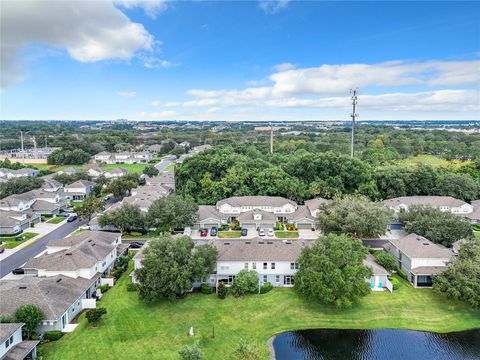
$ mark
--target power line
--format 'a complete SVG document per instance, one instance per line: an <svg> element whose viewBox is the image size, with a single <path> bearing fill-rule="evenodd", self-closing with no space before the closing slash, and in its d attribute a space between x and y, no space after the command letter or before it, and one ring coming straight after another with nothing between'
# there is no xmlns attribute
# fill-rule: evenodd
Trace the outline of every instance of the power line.
<svg viewBox="0 0 480 360"><path fill-rule="evenodd" d="M357 89L350 89L352 104L352 112L351 116L352 120L352 125L351 144L351 158L355 157L354 156L354 149L355 125L355 121L357 116L356 112L357 96Z"/></svg>

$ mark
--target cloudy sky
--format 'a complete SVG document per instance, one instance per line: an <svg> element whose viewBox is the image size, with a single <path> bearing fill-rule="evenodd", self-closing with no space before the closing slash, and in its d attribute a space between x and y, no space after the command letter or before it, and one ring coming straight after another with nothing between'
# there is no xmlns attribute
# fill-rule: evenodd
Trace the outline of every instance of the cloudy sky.
<svg viewBox="0 0 480 360"><path fill-rule="evenodd" d="M151 0L102 0L90 1L36 0L0 0L1 10L1 119L109 119L126 118L134 120L292 120L315 119L322 120L349 119L349 88L360 88L358 111L361 120L396 119L480 119L480 2L346 2L256 1L210 2L206 1L174 2Z"/></svg>

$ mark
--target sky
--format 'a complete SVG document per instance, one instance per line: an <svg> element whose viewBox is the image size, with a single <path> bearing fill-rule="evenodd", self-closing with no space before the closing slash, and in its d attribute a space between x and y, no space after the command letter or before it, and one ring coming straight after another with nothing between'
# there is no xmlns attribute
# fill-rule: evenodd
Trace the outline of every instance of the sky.
<svg viewBox="0 0 480 360"><path fill-rule="evenodd" d="M36 0L0 0L1 71L0 120L113 120L119 118L134 120L213 120L248 121L348 120L351 110L349 89L358 88L357 111L361 120L480 120L480 2L348 1L221 1L103 0L90 1Z"/></svg>

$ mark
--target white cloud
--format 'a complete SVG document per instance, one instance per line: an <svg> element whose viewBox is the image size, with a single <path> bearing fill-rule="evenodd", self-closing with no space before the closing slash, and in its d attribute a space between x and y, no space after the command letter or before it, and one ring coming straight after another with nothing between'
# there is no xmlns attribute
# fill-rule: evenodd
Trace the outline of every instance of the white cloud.
<svg viewBox="0 0 480 360"><path fill-rule="evenodd" d="M153 19L157 18L158 14L164 11L168 8L167 0L114 0L114 3L119 6L123 7L127 9L130 9L138 7L143 8L146 15Z"/></svg>
<svg viewBox="0 0 480 360"><path fill-rule="evenodd" d="M292 70L296 68L296 67L294 64L286 62L287 63L276 64L278 65L273 66L273 69L278 72L282 72Z"/></svg>
<svg viewBox="0 0 480 360"><path fill-rule="evenodd" d="M118 92L118 95L122 97L127 97L129 98L134 97L136 96L136 92L134 91L122 91Z"/></svg>
<svg viewBox="0 0 480 360"><path fill-rule="evenodd" d="M273 14L282 9L287 7L287 6L290 1L291 0L259 0L259 6L265 13L269 14Z"/></svg>
<svg viewBox="0 0 480 360"><path fill-rule="evenodd" d="M154 38L141 24L133 22L126 16L110 1L40 1L24 0L22 1L1 1L2 9L0 18L2 38L1 47L1 64L2 80L1 87L5 88L21 80L23 76L18 55L20 51L31 44L39 43L58 48L65 49L72 58L80 62L92 62L109 59L116 59L129 60L139 51L151 51L154 44Z"/></svg>
<svg viewBox="0 0 480 360"><path fill-rule="evenodd" d="M160 59L154 56L150 56L141 54L139 57L145 67L151 69L158 68L162 68L167 69L178 66L179 64L169 61Z"/></svg>
<svg viewBox="0 0 480 360"><path fill-rule="evenodd" d="M157 100L150 102L150 104L153 107L161 107L159 106L168 107L175 107L180 106L183 104L180 102L166 102L164 103L158 100Z"/></svg>

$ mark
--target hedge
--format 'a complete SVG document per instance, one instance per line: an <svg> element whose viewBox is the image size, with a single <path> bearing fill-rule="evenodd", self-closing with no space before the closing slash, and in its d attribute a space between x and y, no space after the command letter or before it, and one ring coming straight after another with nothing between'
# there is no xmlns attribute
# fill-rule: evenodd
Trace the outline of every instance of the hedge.
<svg viewBox="0 0 480 360"><path fill-rule="evenodd" d="M52 331L46 331L43 335L43 340L48 341L56 341L60 339L63 335L62 331L54 330Z"/></svg>

